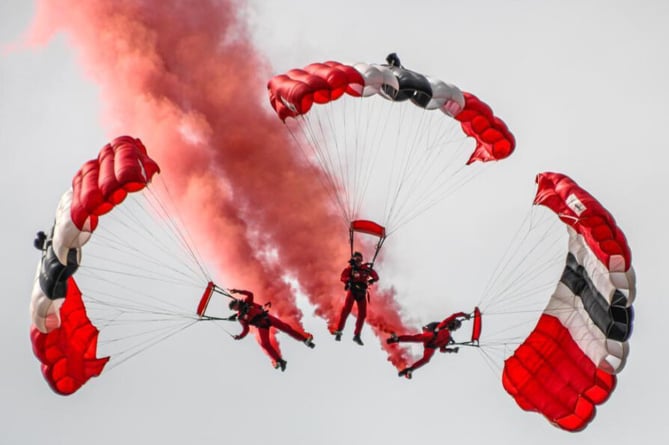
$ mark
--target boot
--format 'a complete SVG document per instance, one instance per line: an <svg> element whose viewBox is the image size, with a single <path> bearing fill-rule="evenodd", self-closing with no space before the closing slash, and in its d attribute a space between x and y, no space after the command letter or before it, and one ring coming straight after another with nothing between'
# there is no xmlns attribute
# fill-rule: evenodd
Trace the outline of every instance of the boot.
<svg viewBox="0 0 669 445"><path fill-rule="evenodd" d="M406 377L407 379L411 379L412 377L412 368L408 367L398 372L398 376L401 377Z"/></svg>
<svg viewBox="0 0 669 445"><path fill-rule="evenodd" d="M309 334L308 335L307 339L304 340L305 345L309 346L308 347L313 349L315 346L315 344L313 342L313 335Z"/></svg>
<svg viewBox="0 0 669 445"><path fill-rule="evenodd" d="M353 337L353 341L359 345L363 346L364 344L361 339L360 335L358 334Z"/></svg>
<svg viewBox="0 0 669 445"><path fill-rule="evenodd" d="M276 364L274 365L275 369L279 369L280 368L282 372L285 371L287 363L287 361L283 359L280 359L274 363Z"/></svg>

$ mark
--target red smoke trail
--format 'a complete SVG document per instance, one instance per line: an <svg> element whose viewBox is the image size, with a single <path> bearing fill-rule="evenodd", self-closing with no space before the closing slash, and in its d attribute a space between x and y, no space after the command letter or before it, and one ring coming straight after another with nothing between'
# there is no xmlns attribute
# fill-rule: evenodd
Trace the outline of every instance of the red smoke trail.
<svg viewBox="0 0 669 445"><path fill-rule="evenodd" d="M331 326L336 322L343 299L343 290L338 278L348 259L347 233L342 233L339 219L331 213L330 203L320 185L319 173L304 162L285 129L271 111L266 94L266 83L273 73L253 46L244 20L245 4L242 0L159 1L135 0L42 0L32 34L32 42L46 42L60 28L67 32L87 73L100 85L105 111L105 127L111 137L124 133L141 138L162 169L179 208L184 209L183 216L208 257L214 259L221 274L230 277L226 286L252 289L260 302L273 301L273 311L290 323L300 323L301 315L284 275L295 277L320 316ZM368 321L376 332L405 331L392 291L374 294ZM399 347L388 348L390 361L401 368L409 358Z"/></svg>

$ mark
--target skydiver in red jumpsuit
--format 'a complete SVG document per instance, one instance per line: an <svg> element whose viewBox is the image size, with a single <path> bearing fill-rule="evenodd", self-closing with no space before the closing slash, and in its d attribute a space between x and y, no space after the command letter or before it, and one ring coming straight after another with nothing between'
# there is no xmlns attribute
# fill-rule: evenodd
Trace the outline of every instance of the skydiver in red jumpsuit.
<svg viewBox="0 0 669 445"><path fill-rule="evenodd" d="M303 342L310 348L314 348L313 335L294 328L281 320L273 316L262 306L253 301L254 297L253 293L246 290L230 289L230 293L235 294L241 294L245 296L243 299L233 299L229 305L230 309L238 312L227 319L238 320L242 327L242 332L234 337L235 340L239 340L245 337L248 333L251 325L256 327L259 334L261 347L266 351L271 358L274 367L285 371L287 362L282 357L280 352L271 343L269 333L269 328L272 327L286 333L297 340Z"/></svg>
<svg viewBox="0 0 669 445"><path fill-rule="evenodd" d="M424 349L423 357L410 366L400 371L397 375L411 379L413 371L429 362L438 348L441 353L458 353L459 347L449 348L447 346L452 343L451 331L452 332L460 328L461 324L460 318L467 319L471 318L470 314L466 314L463 312L458 312L448 317L440 322L432 322L422 327L423 333L408 335L397 335L393 333L390 338L386 340L388 344L403 342L423 343Z"/></svg>
<svg viewBox="0 0 669 445"><path fill-rule="evenodd" d="M340 280L345 283L346 296L344 305L341 311L336 331L333 332L336 341L340 341L342 333L354 302L357 304L357 316L354 334L353 341L360 345L364 345L360 336L366 315L368 295L368 287L380 279L370 263L363 263L363 255L359 252L354 252L348 267L343 270L341 275Z"/></svg>

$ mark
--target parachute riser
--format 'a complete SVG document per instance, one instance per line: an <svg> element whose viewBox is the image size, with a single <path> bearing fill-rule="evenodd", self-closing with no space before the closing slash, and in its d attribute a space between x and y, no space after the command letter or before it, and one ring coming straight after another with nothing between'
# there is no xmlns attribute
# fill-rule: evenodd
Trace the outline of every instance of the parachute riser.
<svg viewBox="0 0 669 445"><path fill-rule="evenodd" d="M356 223L362 222L366 222L368 221L357 221L352 221L349 228L350 255L353 256L354 250L354 233L357 231L369 234L378 237L378 241L375 248L371 261L367 263L371 266L372 268L387 236L385 229L381 226L375 223L368 222L375 226L375 231L358 227L356 229Z"/></svg>
<svg viewBox="0 0 669 445"><path fill-rule="evenodd" d="M220 294L232 299L235 299L231 294L211 281L207 285L207 286L202 295L199 303L197 309L197 316L201 319L212 320L216 320L216 317L212 317L205 315L206 310L211 299L214 293Z"/></svg>
<svg viewBox="0 0 669 445"><path fill-rule="evenodd" d="M449 344L460 346L467 346L480 348L480 345L478 340L472 340L474 341L456 342L451 343Z"/></svg>

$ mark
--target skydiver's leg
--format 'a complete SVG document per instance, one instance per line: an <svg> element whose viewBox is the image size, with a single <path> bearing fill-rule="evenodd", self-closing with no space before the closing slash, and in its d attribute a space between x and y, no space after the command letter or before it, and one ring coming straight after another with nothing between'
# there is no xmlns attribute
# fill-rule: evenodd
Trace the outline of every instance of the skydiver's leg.
<svg viewBox="0 0 669 445"><path fill-rule="evenodd" d="M354 335L359 336L362 330L366 316L367 307L367 302L366 298L361 298L363 299L356 300L357 306L357 315L356 324L355 328Z"/></svg>
<svg viewBox="0 0 669 445"><path fill-rule="evenodd" d="M423 357L413 364L410 368L413 370L419 368L429 362L436 350L435 348L425 347Z"/></svg>
<svg viewBox="0 0 669 445"><path fill-rule="evenodd" d="M278 318L271 315L267 315L272 326L281 331L284 332L292 337L297 340L303 342L307 340L308 336L305 332L299 331Z"/></svg>
<svg viewBox="0 0 669 445"><path fill-rule="evenodd" d="M340 314L339 321L337 327L337 331L341 332L344 329L347 317L349 316L354 300L352 293L349 290L346 295L345 302Z"/></svg>
<svg viewBox="0 0 669 445"><path fill-rule="evenodd" d="M430 333L429 332L427 336L424 333L405 335L400 335L397 337L397 341L400 342L410 342L421 343L428 339L432 337L432 334Z"/></svg>
<svg viewBox="0 0 669 445"><path fill-rule="evenodd" d="M262 328L258 327L257 329L259 334L261 347L264 349L274 362L279 362L282 358L280 352L275 349L271 343L269 333L269 328Z"/></svg>

